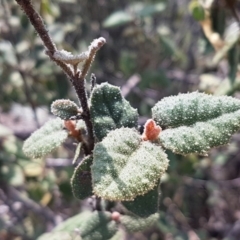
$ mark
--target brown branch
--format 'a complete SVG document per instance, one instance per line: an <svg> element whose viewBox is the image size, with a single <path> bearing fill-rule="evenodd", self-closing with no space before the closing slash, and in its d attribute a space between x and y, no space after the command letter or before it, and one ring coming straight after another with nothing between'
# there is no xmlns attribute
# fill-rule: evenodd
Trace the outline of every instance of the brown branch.
<svg viewBox="0 0 240 240"><path fill-rule="evenodd" d="M88 55L83 66L81 71L77 70L76 65L74 65L72 69L63 59L61 60L54 58L54 53L56 53L57 49L55 45L49 35L45 27L42 19L40 15L34 10L31 0L15 0L21 7L26 14L32 24L39 35L43 42L45 47L47 48L46 53L57 65L61 67L64 72L69 78L71 82L75 89L77 95L79 99L83 111L82 115L87 127L88 137L88 150L86 153L87 155L91 153L94 147L94 139L93 126L91 120L90 111L88 105L88 100L86 92L85 83L85 78L97 52L106 42L104 38L99 38L94 40L91 44L89 48L87 53Z"/></svg>
<svg viewBox="0 0 240 240"><path fill-rule="evenodd" d="M85 78L98 50L106 43L105 39L101 37L102 38L95 39L91 44L89 48L89 56L87 60L86 60L84 64L81 72L79 72L79 76L75 79L72 82L74 86L79 99L80 100L83 111L83 117L85 114L85 120L84 118L87 127L89 144L89 154L91 153L94 147L94 141L93 124L92 126L90 111L88 105L85 84Z"/></svg>
<svg viewBox="0 0 240 240"><path fill-rule="evenodd" d="M35 10L30 0L16 0L16 2L20 5L22 9L25 13L29 19L31 23L39 35L39 36L42 40L44 44L44 45L52 54L57 50L55 45L49 35L44 25L44 23L41 17Z"/></svg>
<svg viewBox="0 0 240 240"><path fill-rule="evenodd" d="M85 80L80 80L80 78L78 76L71 80L71 81L75 89L77 95L81 104L82 110L82 116L87 128L88 138L88 152L85 154L91 154L92 151L94 147L94 139L93 126L91 120L90 111L88 105L87 96L85 88Z"/></svg>
<svg viewBox="0 0 240 240"><path fill-rule="evenodd" d="M68 65L53 58L53 54L57 51L57 49L48 32L40 15L35 10L32 5L31 0L16 0L16 1L21 7L29 19L31 23L37 32L39 36L42 40L45 47L46 49L47 47L46 53L50 58L52 60L59 66L61 67L64 72L69 78L73 77L73 73L69 66Z"/></svg>

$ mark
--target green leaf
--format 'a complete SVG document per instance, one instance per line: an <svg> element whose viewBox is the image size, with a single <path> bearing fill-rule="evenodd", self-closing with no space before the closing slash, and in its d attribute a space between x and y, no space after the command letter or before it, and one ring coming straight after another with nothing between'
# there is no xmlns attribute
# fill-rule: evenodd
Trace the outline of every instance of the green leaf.
<svg viewBox="0 0 240 240"><path fill-rule="evenodd" d="M78 114L79 110L77 105L73 102L67 99L61 99L53 102L51 106L51 111L55 116L59 117L64 120L68 120L69 119L73 116L76 116Z"/></svg>
<svg viewBox="0 0 240 240"><path fill-rule="evenodd" d="M126 201L122 202L123 205L126 209L134 214L138 215L140 217L148 217L148 216L158 212L159 208L159 200L160 192L159 190L160 184L153 187L155 188L149 191L149 192L142 196L138 196L132 201Z"/></svg>
<svg viewBox="0 0 240 240"><path fill-rule="evenodd" d="M212 148L229 143L230 136L240 129L240 100L225 96L216 97L202 93L195 92L188 94L181 94L177 96L165 98L156 104L152 110L153 117L158 124L162 127L171 129L164 130L160 135L160 141L165 148L173 151L173 152L182 154L197 153L204 155Z"/></svg>
<svg viewBox="0 0 240 240"><path fill-rule="evenodd" d="M93 158L92 156L89 156L84 159L80 163L76 168L74 172L73 176L71 180L72 190L75 197L82 200L92 195L92 189L91 172L91 166Z"/></svg>
<svg viewBox="0 0 240 240"><path fill-rule="evenodd" d="M95 134L100 142L108 133L108 132L117 128L128 127L132 128L137 127L137 123L138 115L137 110L131 107L131 106L122 96L119 88L111 85L107 83L102 84L95 87L92 93L90 110Z"/></svg>
<svg viewBox="0 0 240 240"><path fill-rule="evenodd" d="M120 26L127 24L133 21L134 20L133 16L125 11L118 11L113 13L106 19L105 19L103 23L103 27L108 28Z"/></svg>
<svg viewBox="0 0 240 240"><path fill-rule="evenodd" d="M58 239L65 240L79 239L86 240L106 240L111 238L117 231L117 227L115 222L111 218L111 213L107 212L100 212L94 211L96 212L84 212L73 217L72 217L60 224L50 233L45 234L39 237L37 240L60 240ZM81 238L78 237L81 236Z"/></svg>
<svg viewBox="0 0 240 240"><path fill-rule="evenodd" d="M123 215L120 217L120 221L122 225L123 225L127 232L134 233L134 232L143 231L147 229L156 225L159 219L159 214L157 213L152 215L147 218L132 217L132 216Z"/></svg>
<svg viewBox="0 0 240 240"><path fill-rule="evenodd" d="M198 0L192 0L189 5L189 10L191 13L193 17L196 21L203 21L205 18L205 11L201 4L200 4Z"/></svg>
<svg viewBox="0 0 240 240"><path fill-rule="evenodd" d="M36 131L24 142L23 149L24 153L28 156L34 158L39 158L49 153L57 147L58 147L65 141L68 136L68 135L67 131L63 129L63 122L61 119L57 118L49 121L42 126L41 128Z"/></svg>
<svg viewBox="0 0 240 240"><path fill-rule="evenodd" d="M125 201L132 200L139 195L143 195L148 192L156 186L158 182L158 180L166 170L168 166L168 161L167 156L161 147L154 144L148 141L142 141L140 136L136 130L128 128L121 128L110 132L104 140L96 145L93 152L93 163L92 167L93 189L94 193L104 199Z"/></svg>

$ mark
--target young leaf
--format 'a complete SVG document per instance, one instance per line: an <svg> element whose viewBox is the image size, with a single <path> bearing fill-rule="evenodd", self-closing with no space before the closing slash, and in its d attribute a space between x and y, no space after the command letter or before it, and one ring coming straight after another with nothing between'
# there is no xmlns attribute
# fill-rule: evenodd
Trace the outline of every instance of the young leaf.
<svg viewBox="0 0 240 240"><path fill-rule="evenodd" d="M106 136L108 132L117 128L126 127L132 128L137 127L137 123L138 115L137 110L131 107L130 105L122 96L119 88L111 85L107 83L104 83L94 88L91 98L91 104L90 108L94 129L95 134L99 141L100 141Z"/></svg>
<svg viewBox="0 0 240 240"><path fill-rule="evenodd" d="M89 240L103 240L110 239L117 231L117 227L115 222L111 218L111 213L107 212L100 212L94 211L96 212L84 212L68 219L59 225L50 233L45 234L39 237L37 240L51 240L55 239L57 240L61 239L68 240L76 239ZM81 238L78 237L81 236Z"/></svg>
<svg viewBox="0 0 240 240"><path fill-rule="evenodd" d="M173 152L182 154L197 153L204 155L212 148L222 145L227 144L231 136L240 129L240 100L225 96L217 97L201 93L196 92L188 94L183 94L173 97L168 97L157 103L155 107L152 110L154 119L157 121L160 126L170 128L161 132L159 139L164 147L173 151Z"/></svg>
<svg viewBox="0 0 240 240"><path fill-rule="evenodd" d="M146 217L150 216L150 215L158 212L159 206L159 194L160 196L159 190L160 184L153 187L155 188L149 191L149 192L142 196L138 196L132 201L127 201L121 202L126 209L131 212L139 216L140 217Z"/></svg>
<svg viewBox="0 0 240 240"><path fill-rule="evenodd" d="M136 130L128 128L121 128L110 132L104 140L96 145L93 152L93 163L92 168L93 186L93 190L95 194L105 199L112 200L128 201L133 200L136 196L143 195L148 192L156 186L158 182L158 180L166 170L168 166L168 161L167 156L161 147L154 144L148 141L142 141L140 136Z"/></svg>
<svg viewBox="0 0 240 240"><path fill-rule="evenodd" d="M75 197L82 200L92 195L92 186L91 175L90 171L91 171L90 167L93 159L92 156L89 156L82 160L82 161L76 168L74 172L73 176L71 180L72 190Z"/></svg>
<svg viewBox="0 0 240 240"><path fill-rule="evenodd" d="M59 117L64 120L68 120L69 119L73 116L77 115L79 110L77 105L74 102L67 99L60 99L55 101L54 101L51 106L51 111L55 116Z"/></svg>
<svg viewBox="0 0 240 240"><path fill-rule="evenodd" d="M28 156L34 158L39 158L49 153L54 149L59 146L65 141L68 136L68 135L67 131L63 129L63 122L61 119L57 118L49 121L42 126L41 128L36 131L24 142L23 149L24 153Z"/></svg>
<svg viewBox="0 0 240 240"><path fill-rule="evenodd" d="M160 214L156 213L151 215L147 218L143 218L135 217L124 215L121 216L120 219L121 224L123 225L126 230L126 231L131 233L139 231L143 231L147 229L156 225L159 219L159 215Z"/></svg>

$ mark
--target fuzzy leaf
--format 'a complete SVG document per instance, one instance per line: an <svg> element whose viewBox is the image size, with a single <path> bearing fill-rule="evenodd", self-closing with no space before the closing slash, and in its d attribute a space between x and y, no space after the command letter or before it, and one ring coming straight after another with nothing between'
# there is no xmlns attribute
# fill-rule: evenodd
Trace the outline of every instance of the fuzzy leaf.
<svg viewBox="0 0 240 240"><path fill-rule="evenodd" d="M164 147L173 151L173 152L182 154L197 153L204 155L212 148L229 143L230 136L240 129L240 100L225 96L216 97L202 93L195 92L188 94L183 94L173 97L168 97L157 103L155 107L152 110L154 119L160 126L170 128L161 132L159 139Z"/></svg>
<svg viewBox="0 0 240 240"><path fill-rule="evenodd" d="M78 113L78 107L74 102L67 99L60 99L55 101L54 101L51 106L51 111L55 116L59 117L64 120L68 120L69 119L73 116L76 116Z"/></svg>
<svg viewBox="0 0 240 240"><path fill-rule="evenodd" d="M155 214L153 214L147 218L132 217L132 216L123 215L120 217L120 221L122 225L123 225L127 232L133 233L134 232L143 231L147 229L156 225L159 219L159 214L157 213Z"/></svg>
<svg viewBox="0 0 240 240"><path fill-rule="evenodd" d="M117 128L126 127L132 128L137 127L138 114L136 109L132 108L131 106L122 96L119 88L111 85L107 83L104 83L94 88L91 98L91 104L90 109L94 128L95 134L99 141L100 141L106 136L108 132Z"/></svg>
<svg viewBox="0 0 240 240"><path fill-rule="evenodd" d="M128 128L121 128L110 132L104 140L96 145L93 152L93 163L92 168L93 186L93 190L95 194L105 199L112 200L117 200L124 201L133 200L136 196L145 194L156 186L158 182L158 180L166 170L168 166L168 161L167 156L161 147L154 144L148 141L142 141L141 137L136 130Z"/></svg>
<svg viewBox="0 0 240 240"><path fill-rule="evenodd" d="M71 181L72 190L75 197L82 200L92 195L92 189L91 172L90 174L91 168L90 168L93 159L92 156L89 156L82 160L82 162L76 167L72 178Z"/></svg>
<svg viewBox="0 0 240 240"><path fill-rule="evenodd" d="M78 240L80 239L85 240L106 240L111 238L117 231L117 227L115 222L111 218L111 213L107 212L100 212L94 211L96 212L84 212L73 217L72 217L60 224L50 233L45 234L39 237L37 240L52 240L56 239L57 240L61 239L68 240L73 240L71 239Z"/></svg>
<svg viewBox="0 0 240 240"><path fill-rule="evenodd" d="M159 208L159 198L160 192L159 194L159 189L160 183L159 186L157 184L154 189L150 190L149 192L142 196L138 196L132 201L126 201L122 202L123 206L129 211L139 216L140 217L147 217L152 214L157 213Z"/></svg>
<svg viewBox="0 0 240 240"><path fill-rule="evenodd" d="M63 129L63 123L61 119L57 118L49 121L42 126L41 128L36 131L24 142L23 149L24 153L28 156L34 158L39 158L49 153L64 142L68 136L68 135L67 131Z"/></svg>

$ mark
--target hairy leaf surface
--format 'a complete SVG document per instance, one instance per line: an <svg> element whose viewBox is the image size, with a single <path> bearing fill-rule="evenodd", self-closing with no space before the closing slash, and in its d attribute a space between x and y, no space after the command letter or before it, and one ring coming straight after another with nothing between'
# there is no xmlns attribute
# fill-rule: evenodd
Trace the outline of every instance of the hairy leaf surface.
<svg viewBox="0 0 240 240"><path fill-rule="evenodd" d="M71 101L68 99L59 99L55 101L54 101L51 106L51 111L55 116L59 117L64 120L68 120L69 119L73 116L77 115L79 110L77 105L72 101Z"/></svg>
<svg viewBox="0 0 240 240"><path fill-rule="evenodd" d="M71 184L73 193L75 197L82 200L92 195L92 189L91 172L91 168L90 168L93 159L92 156L89 156L84 159L80 163L75 169L73 176L71 180Z"/></svg>
<svg viewBox="0 0 240 240"><path fill-rule="evenodd" d="M44 124L41 128L36 131L24 142L23 149L24 153L28 156L34 158L38 158L42 157L61 145L66 139L68 135L67 131L63 129L63 122L61 119L57 118L52 120L51 120Z"/></svg>
<svg viewBox="0 0 240 240"><path fill-rule="evenodd" d="M137 127L138 114L136 109L132 108L128 101L125 100L122 96L119 88L111 85L107 83L104 83L95 87L92 93L91 100L91 104L90 108L94 129L95 134L100 142L108 133L108 132L117 128L126 127L132 128Z"/></svg>
<svg viewBox="0 0 240 240"><path fill-rule="evenodd" d="M100 143L96 144L93 154L92 176L93 178L93 190L95 194L105 199L125 201L128 200L134 200L135 196L143 195L152 189L158 184L158 180L166 170L168 166L168 161L167 156L162 148L148 141L142 141L141 137L136 130L128 128L121 128L110 132L104 140Z"/></svg>
<svg viewBox="0 0 240 240"><path fill-rule="evenodd" d="M176 153L184 154L195 153L206 155L211 148L226 144L229 142L230 137L240 129L240 100L225 96L216 97L202 93L195 92L188 94L183 94L173 97L168 97L157 103L155 107L152 110L155 121L162 127L169 128L161 132L159 137L160 141L164 147L171 150Z"/></svg>

